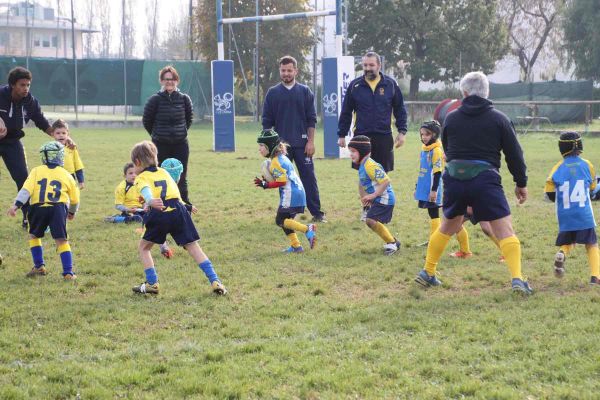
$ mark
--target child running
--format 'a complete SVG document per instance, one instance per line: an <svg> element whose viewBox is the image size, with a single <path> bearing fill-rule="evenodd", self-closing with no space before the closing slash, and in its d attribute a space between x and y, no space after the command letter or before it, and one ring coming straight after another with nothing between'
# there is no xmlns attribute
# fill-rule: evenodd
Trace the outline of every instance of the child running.
<svg viewBox="0 0 600 400"><path fill-rule="evenodd" d="M225 295L227 291L215 272L211 262L198 244L200 238L189 213L185 207L176 183L168 172L158 167L157 150L156 146L150 141L144 141L135 145L131 152L131 159L135 167L136 176L135 181L135 186L142 196L149 208L144 218L145 229L139 244L139 252L146 278L145 282L132 288L135 293L146 294L159 294L159 282L151 252L153 245L165 243L167 233L172 236L176 244L185 248L207 277L215 294L220 295Z"/></svg>
<svg viewBox="0 0 600 400"><path fill-rule="evenodd" d="M545 190L547 198L556 203L556 211L559 227L559 231L556 241L559 251L555 254L554 271L557 277L564 276L566 259L575 243L585 244L591 276L590 285L600 285L600 259L595 228L596 224L590 198L590 192L594 190L596 186L594 167L589 161L580 157L583 147L582 139L577 132L565 132L560 135L559 142L559 149L563 159L553 167L546 181Z"/></svg>
<svg viewBox="0 0 600 400"><path fill-rule="evenodd" d="M290 246L283 252L290 253L302 253L304 250L297 236L296 231L304 233L312 250L316 245L316 225L312 224L306 225L294 220L295 216L303 213L306 205L306 198L304 188L291 161L287 158L285 145L274 130L263 130L256 141L259 145L259 152L262 156L270 159L269 171L274 179L270 182L264 177L260 178L256 177L254 181L255 185L264 189L279 188L280 201L276 217L276 224L282 228L289 240Z"/></svg>
<svg viewBox="0 0 600 400"><path fill-rule="evenodd" d="M367 136L361 135L357 135L350 140L348 147L353 165L359 172L359 193L363 207L368 207L365 220L366 225L384 240L384 255L391 255L397 252L400 248L401 244L389 231L384 224L389 223L392 218L395 201L395 196L389 179L382 166L370 158L371 148L370 140Z"/></svg>
<svg viewBox="0 0 600 400"><path fill-rule="evenodd" d="M64 279L69 281L77 279L73 269L73 259L66 228L66 219L72 220L77 212L79 204L79 190L73 177L62 167L64 158L64 147L61 143L54 141L43 144L40 149L41 160L43 165L33 168L14 202L7 212L9 216L14 217L17 210L30 200L30 205L27 216L29 223L29 244L34 266L26 276L31 277L43 276L47 275L42 242L46 229L50 227L50 232L55 241L62 265Z"/></svg>

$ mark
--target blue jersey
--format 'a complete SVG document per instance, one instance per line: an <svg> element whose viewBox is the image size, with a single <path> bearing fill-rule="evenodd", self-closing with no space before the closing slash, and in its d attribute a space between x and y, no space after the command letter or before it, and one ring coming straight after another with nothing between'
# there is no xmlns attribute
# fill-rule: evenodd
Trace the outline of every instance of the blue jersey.
<svg viewBox="0 0 600 400"><path fill-rule="evenodd" d="M293 164L285 155L281 154L272 159L269 169L275 181L285 183L285 185L279 187L280 199L280 208L306 207L306 198L303 185L295 170Z"/></svg>
<svg viewBox="0 0 600 400"><path fill-rule="evenodd" d="M420 168L415 191L415 199L428 202L429 200L429 194L432 187L434 174L438 172L441 173L444 167L443 154L440 141L439 140L430 145L423 145L420 157ZM440 179L437 191L437 196L435 202L438 206L442 206L442 194L443 190L442 185L442 180Z"/></svg>
<svg viewBox="0 0 600 400"><path fill-rule="evenodd" d="M389 178L381 165L369 157L360 165L359 172L359 183L367 194L373 194L379 186L386 181L389 182ZM395 196L390 182L382 195L375 198L374 202L386 205L395 205Z"/></svg>
<svg viewBox="0 0 600 400"><path fill-rule="evenodd" d="M560 232L583 230L593 228L596 226L590 199L590 190L594 190L596 186L595 175L593 165L587 160L583 159L578 156L571 156L565 158L554 166L551 171L545 185L545 192L556 192L556 210Z"/></svg>

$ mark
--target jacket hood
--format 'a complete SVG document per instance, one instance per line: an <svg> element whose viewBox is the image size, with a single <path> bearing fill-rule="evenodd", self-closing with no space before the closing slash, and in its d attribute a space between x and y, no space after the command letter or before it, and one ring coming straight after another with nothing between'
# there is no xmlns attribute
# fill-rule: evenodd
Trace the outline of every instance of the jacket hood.
<svg viewBox="0 0 600 400"><path fill-rule="evenodd" d="M458 109L465 114L470 115L476 115L481 114L493 108L493 103L489 100L475 95L471 95L466 97L462 99L462 104Z"/></svg>

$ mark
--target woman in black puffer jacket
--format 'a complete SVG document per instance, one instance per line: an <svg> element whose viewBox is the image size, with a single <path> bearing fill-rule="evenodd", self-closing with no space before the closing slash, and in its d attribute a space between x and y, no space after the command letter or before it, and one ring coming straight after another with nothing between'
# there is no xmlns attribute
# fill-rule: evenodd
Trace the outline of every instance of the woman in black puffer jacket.
<svg viewBox="0 0 600 400"><path fill-rule="evenodd" d="M160 70L159 75L161 90L149 98L145 104L142 123L144 127L151 137L158 150L158 157L159 163L168 158L176 158L182 162L184 169L178 184L182 200L188 204L192 204L188 197L187 178L187 168L189 156L189 146L187 136L193 117L193 105L189 96L179 91L177 87L179 80L179 76L174 66L166 66Z"/></svg>

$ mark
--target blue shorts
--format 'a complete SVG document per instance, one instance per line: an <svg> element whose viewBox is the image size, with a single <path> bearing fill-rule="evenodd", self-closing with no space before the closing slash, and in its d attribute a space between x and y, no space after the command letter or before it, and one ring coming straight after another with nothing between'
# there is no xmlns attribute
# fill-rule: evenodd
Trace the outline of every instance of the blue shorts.
<svg viewBox="0 0 600 400"><path fill-rule="evenodd" d="M510 209L501 184L501 177L497 169L487 170L482 172L474 178L467 180L461 180L451 177L446 170L442 177L444 185L443 200L443 211L444 215L448 220L466 214L467 206L471 206L473 210L471 221L475 223L479 221L493 221L510 215Z"/></svg>
<svg viewBox="0 0 600 400"><path fill-rule="evenodd" d="M66 220L68 212L67 207L64 203L59 203L49 206L44 206L41 204L37 204L30 206L28 211L29 231L30 234L38 238L44 237L45 231L49 226L52 238L57 239L67 239Z"/></svg>
<svg viewBox="0 0 600 400"><path fill-rule="evenodd" d="M555 245L558 246L574 244L597 244L597 238L595 228L590 228L586 229L574 231L569 231L559 232L556 241Z"/></svg>
<svg viewBox="0 0 600 400"><path fill-rule="evenodd" d="M374 202L370 207L367 212L366 218L372 219L381 223L385 224L391 221L393 215L394 205L386 205L376 202Z"/></svg>
<svg viewBox="0 0 600 400"><path fill-rule="evenodd" d="M158 244L165 243L167 234L171 235L177 245L181 246L198 241L200 238L189 213L183 204L176 202L170 203L164 202L175 210L163 212L152 209L144 215L143 220L145 229L142 238L147 241Z"/></svg>

